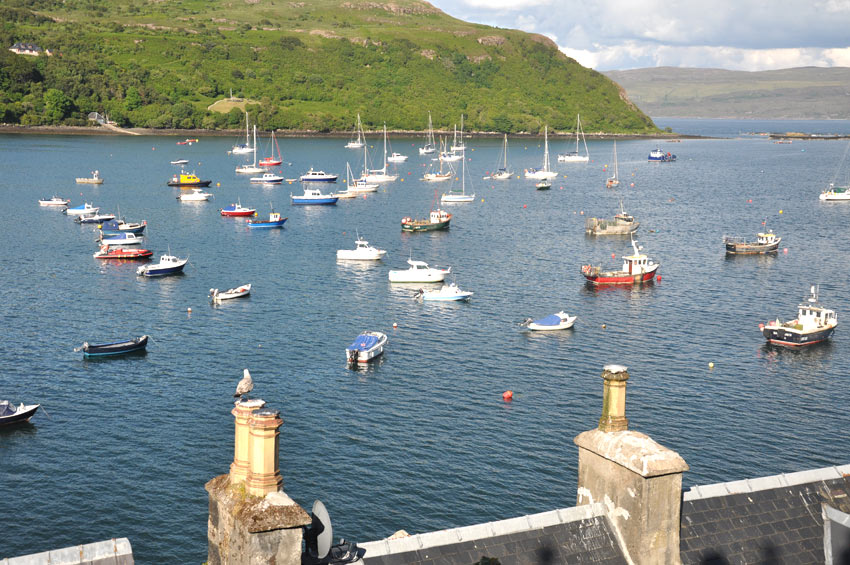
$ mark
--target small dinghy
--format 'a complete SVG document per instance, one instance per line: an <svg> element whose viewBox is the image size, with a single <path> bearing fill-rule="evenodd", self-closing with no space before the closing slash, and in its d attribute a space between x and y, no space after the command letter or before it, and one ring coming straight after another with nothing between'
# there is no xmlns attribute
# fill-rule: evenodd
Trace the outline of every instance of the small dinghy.
<svg viewBox="0 0 850 565"><path fill-rule="evenodd" d="M26 405L22 403L17 407L8 400L0 400L0 426L19 424L28 422L33 416L40 406L39 404L31 405Z"/></svg>
<svg viewBox="0 0 850 565"><path fill-rule="evenodd" d="M578 316L571 316L563 310L559 312L536 320L530 318L521 323L530 330L535 331L550 331L572 328Z"/></svg>
<svg viewBox="0 0 850 565"><path fill-rule="evenodd" d="M350 363L366 363L379 356L383 353L383 348L387 341L387 336L383 333L375 331L366 331L358 335L354 341L346 350L347 361Z"/></svg>
<svg viewBox="0 0 850 565"><path fill-rule="evenodd" d="M149 336L143 334L143 336L124 341L99 344L91 344L84 342L81 348L85 357L119 355L144 350L147 344Z"/></svg>
<svg viewBox="0 0 850 565"><path fill-rule="evenodd" d="M219 303L224 300L239 298L248 296L250 293L252 285L250 283L223 291L219 291L219 289L210 289L209 296L214 303Z"/></svg>

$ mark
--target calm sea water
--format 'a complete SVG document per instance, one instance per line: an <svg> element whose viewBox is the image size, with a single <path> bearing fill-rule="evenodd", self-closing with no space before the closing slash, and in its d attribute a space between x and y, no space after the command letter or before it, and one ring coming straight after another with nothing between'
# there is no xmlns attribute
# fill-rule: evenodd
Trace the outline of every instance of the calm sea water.
<svg viewBox="0 0 850 565"><path fill-rule="evenodd" d="M207 497L203 483L227 470L232 457L232 393L244 367L251 369L258 394L283 415L280 462L286 492L308 509L319 498L329 507L337 536L364 542L403 529L420 532L571 506L575 503L577 457L572 437L595 426L601 411L602 365L622 363L631 369L627 412L632 426L682 454L688 463L687 486L847 463L850 333L840 326L831 343L796 352L766 346L756 325L768 319L793 317L810 284L820 284L821 299L842 318L850 313L846 235L850 205L819 203L817 196L835 174L847 143L826 141L778 145L756 138L693 140L660 145L680 157L675 164L646 163L653 141L618 142L621 191L603 189L613 148L609 142L590 142L591 164L555 166L562 174L549 192L538 192L527 180L482 181L499 159L499 140L471 139L468 166L476 202L453 206L452 230L442 233L402 235L398 219L428 213L436 188L417 180L425 170L416 139L392 139L393 148L412 157L397 169L403 179L370 196L327 207L290 207L288 195L300 186L256 187L232 171L239 160L226 154L234 139L204 138L193 146L175 146L176 137L0 136L0 278L3 290L0 397L45 405L29 427L0 430L0 495L10 516L0 530L0 558L121 536L130 538L138 563L199 563L206 559ZM35 202L54 193L149 223L146 248L191 257L184 276L145 280L135 275L136 265L95 261L95 230ZM644 288L588 289L578 271L583 261L615 264L630 248L627 239L585 237L584 216L611 216L620 198L641 223L639 242L661 265L662 281ZM413 289L388 284L387 270L404 267L408 256L451 267L459 286L476 292L470 304L424 304L411 299ZM293 178L312 166L343 174L347 163L363 159L338 139L281 139L285 174ZM176 169L168 161L182 157L214 185L215 202L182 204L165 182ZM765 222L784 238L777 256L726 258L723 234L754 235ZM390 340L384 359L363 371L346 369L343 349L365 328L386 331ZM97 361L72 350L84 341L111 341L145 333L153 336L146 355ZM271 204L290 218L284 230L248 231L243 220L219 217L218 208L238 200L265 213ZM342 265L335 260L335 250L352 246L356 231L390 253L380 265ZM525 333L516 322L563 309L580 316L574 330L544 335ZM539 141L514 140L508 153L513 170L541 164ZM212 308L206 292L251 282L252 297ZM73 183L95 168L107 179L100 187ZM551 153L567 150L567 141L556 141ZM512 403L500 399L508 388L516 392Z"/></svg>

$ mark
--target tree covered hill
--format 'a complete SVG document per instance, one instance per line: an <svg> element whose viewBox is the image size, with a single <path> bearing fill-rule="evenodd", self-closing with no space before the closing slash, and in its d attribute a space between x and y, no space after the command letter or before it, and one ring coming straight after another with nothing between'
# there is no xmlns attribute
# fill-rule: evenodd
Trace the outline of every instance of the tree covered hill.
<svg viewBox="0 0 850 565"><path fill-rule="evenodd" d="M231 95L256 102L247 107L259 128L326 131L350 130L359 112L367 128L378 129L385 121L389 129L424 130L430 109L437 129L451 127L463 113L469 130L537 133L547 124L551 130L572 131L579 112L586 131L643 133L658 131L650 119L627 100L624 91L606 77L564 56L547 37L459 21L421 0L372 1L368 0L4 0L0 13L0 121L4 123L85 125L88 112L104 113L124 127L221 129L239 127L245 116L237 107L225 113L208 110L209 105ZM35 57L14 54L6 49L18 42L33 43L54 53Z"/></svg>

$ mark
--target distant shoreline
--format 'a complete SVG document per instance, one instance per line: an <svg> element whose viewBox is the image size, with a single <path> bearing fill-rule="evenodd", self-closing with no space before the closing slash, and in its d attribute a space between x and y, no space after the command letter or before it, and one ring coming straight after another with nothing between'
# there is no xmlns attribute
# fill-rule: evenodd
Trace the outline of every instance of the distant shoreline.
<svg viewBox="0 0 850 565"><path fill-rule="evenodd" d="M0 124L0 134L86 135L124 136L128 134L110 130L99 126L24 126L12 124ZM141 135L162 137L171 136L192 138L198 136L221 137L232 137L241 135L244 130L201 130L134 128L126 128L130 135ZM657 134L637 134L589 133L585 132L585 138L596 140L616 139L620 140L643 139L700 139L704 136L688 135L662 132ZM275 136L292 138L307 137L347 138L351 136L351 131L324 132L305 130L277 130ZM464 132L464 137L499 138L505 134L498 132L472 132ZM425 131L399 130L388 130L388 134L411 136L425 136ZM514 138L541 138L540 134L517 133L508 135ZM560 139L574 137L574 132L559 134L550 132L549 136L554 139ZM435 131L435 136L444 136L451 135L452 131ZM366 131L370 135L377 135L381 132Z"/></svg>

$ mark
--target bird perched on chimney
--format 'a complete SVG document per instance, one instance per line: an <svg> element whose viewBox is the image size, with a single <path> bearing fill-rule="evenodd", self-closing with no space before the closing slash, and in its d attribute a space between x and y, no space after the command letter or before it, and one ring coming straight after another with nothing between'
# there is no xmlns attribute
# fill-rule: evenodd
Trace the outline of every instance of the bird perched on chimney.
<svg viewBox="0 0 850 565"><path fill-rule="evenodd" d="M250 374L247 368L243 371L243 378L239 382L236 388L236 393L234 394L234 398L243 397L247 401L247 394L253 390L254 385Z"/></svg>

